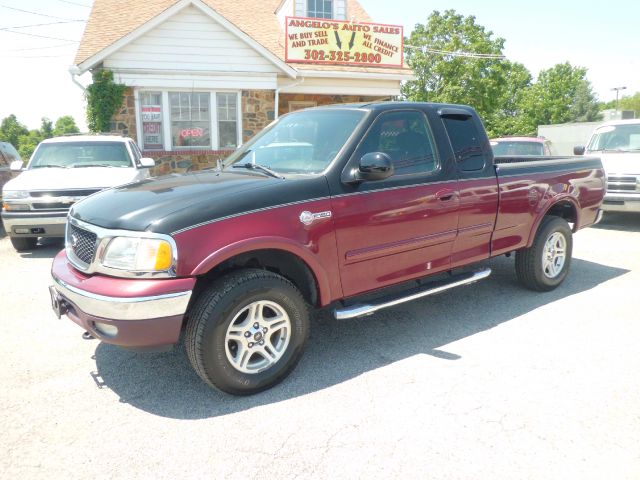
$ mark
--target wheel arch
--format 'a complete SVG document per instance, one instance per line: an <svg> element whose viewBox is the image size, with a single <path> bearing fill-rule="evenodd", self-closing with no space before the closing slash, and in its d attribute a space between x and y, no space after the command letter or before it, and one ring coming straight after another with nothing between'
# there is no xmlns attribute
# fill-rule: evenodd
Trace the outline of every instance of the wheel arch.
<svg viewBox="0 0 640 480"><path fill-rule="evenodd" d="M198 283L206 285L211 281L230 271L242 268L260 268L272 271L283 276L292 282L301 292L306 301L313 306L323 306L329 304L334 295L327 274L316 258L308 251L287 239L262 238L228 246L212 254L200 263L194 270L192 274L199 277Z"/></svg>
<svg viewBox="0 0 640 480"><path fill-rule="evenodd" d="M530 232L526 247L531 248L537 232L544 218L550 216L556 216L564 219L569 223L573 223L572 232L578 231L580 218L579 213L580 209L576 199L570 196L562 196L564 197L554 199L554 201L548 205L536 219Z"/></svg>

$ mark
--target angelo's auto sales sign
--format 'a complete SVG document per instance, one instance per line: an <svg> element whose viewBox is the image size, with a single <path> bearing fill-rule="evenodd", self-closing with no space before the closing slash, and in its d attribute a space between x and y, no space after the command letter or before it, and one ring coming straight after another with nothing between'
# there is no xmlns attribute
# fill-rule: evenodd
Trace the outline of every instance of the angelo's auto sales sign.
<svg viewBox="0 0 640 480"><path fill-rule="evenodd" d="M286 17L286 62L295 63L339 64L359 66L403 67L403 26L368 23L356 23L352 22L313 18Z"/></svg>

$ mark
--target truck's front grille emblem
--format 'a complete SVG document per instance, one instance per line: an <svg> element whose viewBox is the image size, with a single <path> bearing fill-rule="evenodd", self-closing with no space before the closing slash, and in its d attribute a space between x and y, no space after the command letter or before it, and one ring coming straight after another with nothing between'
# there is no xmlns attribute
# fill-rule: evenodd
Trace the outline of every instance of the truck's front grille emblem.
<svg viewBox="0 0 640 480"><path fill-rule="evenodd" d="M93 260L95 252L97 236L95 233L79 228L72 224L69 224L70 232L70 240L72 251L77 258L86 264L90 264Z"/></svg>

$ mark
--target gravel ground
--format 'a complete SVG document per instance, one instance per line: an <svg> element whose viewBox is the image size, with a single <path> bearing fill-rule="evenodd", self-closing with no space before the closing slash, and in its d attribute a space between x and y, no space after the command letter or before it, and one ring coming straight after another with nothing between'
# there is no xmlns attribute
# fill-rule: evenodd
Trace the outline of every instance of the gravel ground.
<svg viewBox="0 0 640 480"><path fill-rule="evenodd" d="M297 370L281 386L249 398L235 398L207 388L190 368L183 347L163 354L137 354L81 337L82 331L68 319L57 320L51 310L47 291L51 259L62 245L49 241L34 253L16 254L6 237L0 239L0 286L3 293L0 329L0 479L89 478L335 478L540 479L640 479L640 216L610 214L600 226L583 231L575 236L573 268L567 281L554 292L538 294L521 289L515 282L512 259L502 257L486 262L495 272L488 280L361 319L336 323L328 314L315 315L309 347Z"/></svg>

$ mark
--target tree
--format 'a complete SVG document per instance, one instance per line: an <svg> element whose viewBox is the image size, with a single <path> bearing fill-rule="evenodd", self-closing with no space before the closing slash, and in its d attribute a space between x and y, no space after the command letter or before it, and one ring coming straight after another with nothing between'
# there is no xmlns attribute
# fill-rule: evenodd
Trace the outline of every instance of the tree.
<svg viewBox="0 0 640 480"><path fill-rule="evenodd" d="M37 146L44 138L42 135L40 130L34 130L29 131L26 135L22 135L19 140L19 145L18 150L23 160L27 161L31 156L33 152Z"/></svg>
<svg viewBox="0 0 640 480"><path fill-rule="evenodd" d="M91 132L108 132L110 129L110 125L112 117L121 107L124 99L125 85L115 83L112 70L99 69L93 72L93 83L87 87L85 92L87 103L87 123Z"/></svg>
<svg viewBox="0 0 640 480"><path fill-rule="evenodd" d="M69 115L63 116L57 119L53 132L53 136L59 136L67 134L73 134L81 132L77 126L73 117Z"/></svg>
<svg viewBox="0 0 640 480"><path fill-rule="evenodd" d="M51 138L53 135L53 125L51 120L50 120L46 117L42 117L41 122L40 133L43 138Z"/></svg>
<svg viewBox="0 0 640 480"><path fill-rule="evenodd" d="M524 93L521 104L522 114L522 134L532 135L536 134L538 125L566 123L576 121L592 121L598 119L598 106L590 84L586 79L586 69L582 67L574 67L565 62L540 72L537 81Z"/></svg>
<svg viewBox="0 0 640 480"><path fill-rule="evenodd" d="M635 111L635 117L640 119L640 92L636 92L633 96L625 96L620 99L618 107L621 110L631 110ZM613 101L614 107L615 109L615 101Z"/></svg>
<svg viewBox="0 0 640 480"><path fill-rule="evenodd" d="M473 16L464 17L453 10L446 10L443 14L435 10L429 17L426 25L417 24L407 41L407 61L416 75L416 80L407 82L403 87L403 95L414 101L424 101L467 104L473 106L483 118L489 118L500 106L505 83L505 66L500 58L474 58L454 54L460 52L479 54L501 55L504 44L504 38L493 38L492 32L477 24Z"/></svg>
<svg viewBox="0 0 640 480"><path fill-rule="evenodd" d="M497 137L511 135L517 135L521 133L523 129L522 120L522 107L523 99L527 91L532 86L532 76L528 69L522 64L504 60L503 65L504 85L500 95L497 109L485 121L488 132L491 137Z"/></svg>
<svg viewBox="0 0 640 480"><path fill-rule="evenodd" d="M0 141L10 142L17 150L19 147L19 141L20 137L29 133L27 127L19 122L14 114L12 114L5 118L4 118L0 124Z"/></svg>

